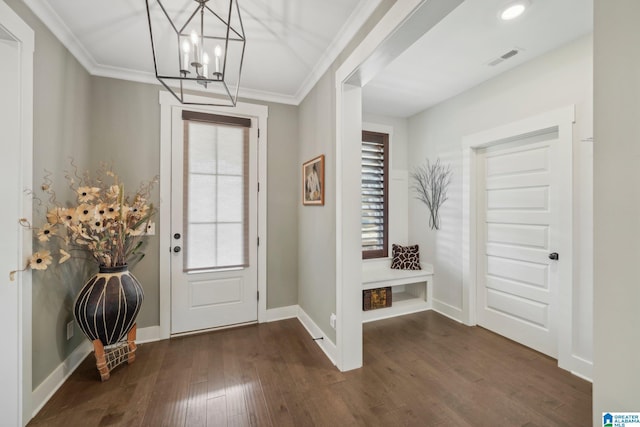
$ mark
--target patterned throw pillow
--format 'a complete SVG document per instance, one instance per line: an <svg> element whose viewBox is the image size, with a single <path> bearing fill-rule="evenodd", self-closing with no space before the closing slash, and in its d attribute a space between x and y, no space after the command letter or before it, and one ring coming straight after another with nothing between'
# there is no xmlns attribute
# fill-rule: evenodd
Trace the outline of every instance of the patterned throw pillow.
<svg viewBox="0 0 640 427"><path fill-rule="evenodd" d="M392 243L392 253L393 257L391 267L392 269L415 270L421 270L419 255L419 245L403 246Z"/></svg>

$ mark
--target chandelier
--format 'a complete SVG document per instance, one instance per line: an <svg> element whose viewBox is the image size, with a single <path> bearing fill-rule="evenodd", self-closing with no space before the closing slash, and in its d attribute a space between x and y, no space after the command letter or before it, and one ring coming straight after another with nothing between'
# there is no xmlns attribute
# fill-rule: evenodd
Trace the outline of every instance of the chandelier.
<svg viewBox="0 0 640 427"><path fill-rule="evenodd" d="M193 7L179 7L185 4L185 0L146 0L146 6L156 79L183 104L196 105L236 106L246 40L237 0L191 0L186 1ZM189 102L189 92L209 91L222 97L212 97L210 103L196 102Z"/></svg>

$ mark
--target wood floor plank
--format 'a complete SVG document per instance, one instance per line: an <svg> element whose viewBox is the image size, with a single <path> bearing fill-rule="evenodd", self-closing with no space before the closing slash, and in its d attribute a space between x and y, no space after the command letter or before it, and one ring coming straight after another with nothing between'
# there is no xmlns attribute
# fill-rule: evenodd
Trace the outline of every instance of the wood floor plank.
<svg viewBox="0 0 640 427"><path fill-rule="evenodd" d="M364 324L364 365L362 369L342 373L335 368L297 320L292 319L139 345L136 363L119 367L105 384L100 382L92 354L84 361L29 424L33 427L108 426L189 426L368 426L582 426L591 424L591 384L558 368L555 360L481 328L464 326L434 312L425 312Z"/></svg>
<svg viewBox="0 0 640 427"><path fill-rule="evenodd" d="M192 427L204 427L207 425L208 397L207 383L205 381L201 381L189 384L189 390L188 403L185 420L185 425Z"/></svg>
<svg viewBox="0 0 640 427"><path fill-rule="evenodd" d="M226 400L225 395L207 399L207 427L226 427L227 425Z"/></svg>

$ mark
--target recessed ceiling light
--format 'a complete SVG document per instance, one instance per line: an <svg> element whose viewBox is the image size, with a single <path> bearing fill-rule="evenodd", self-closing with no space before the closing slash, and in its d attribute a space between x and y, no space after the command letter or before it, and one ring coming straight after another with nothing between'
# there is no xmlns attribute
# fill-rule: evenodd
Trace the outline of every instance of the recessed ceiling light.
<svg viewBox="0 0 640 427"><path fill-rule="evenodd" d="M514 19L520 16L526 9L529 5L529 2L525 0L521 0L507 4L504 8L502 8L499 14L500 18L505 21Z"/></svg>

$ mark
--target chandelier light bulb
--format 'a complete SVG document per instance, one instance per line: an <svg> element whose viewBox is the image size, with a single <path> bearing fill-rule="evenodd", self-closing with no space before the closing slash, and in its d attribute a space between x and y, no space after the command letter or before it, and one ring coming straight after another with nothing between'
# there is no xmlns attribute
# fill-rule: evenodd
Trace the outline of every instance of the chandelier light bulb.
<svg viewBox="0 0 640 427"><path fill-rule="evenodd" d="M220 45L216 45L215 50L214 48L215 64L215 74L218 75L220 74L220 58L222 54L222 49Z"/></svg>
<svg viewBox="0 0 640 427"><path fill-rule="evenodd" d="M198 67L202 64L199 64L200 58L198 42L199 44L199 38L195 30L192 30L190 36L193 47L193 54L194 62L191 64Z"/></svg>
<svg viewBox="0 0 640 427"><path fill-rule="evenodd" d="M206 78L208 78L208 71L209 57L207 53L203 53L203 76Z"/></svg>
<svg viewBox="0 0 640 427"><path fill-rule="evenodd" d="M183 57L182 70L184 71L188 71L189 67L189 55L190 47L188 41L185 40L182 45Z"/></svg>

